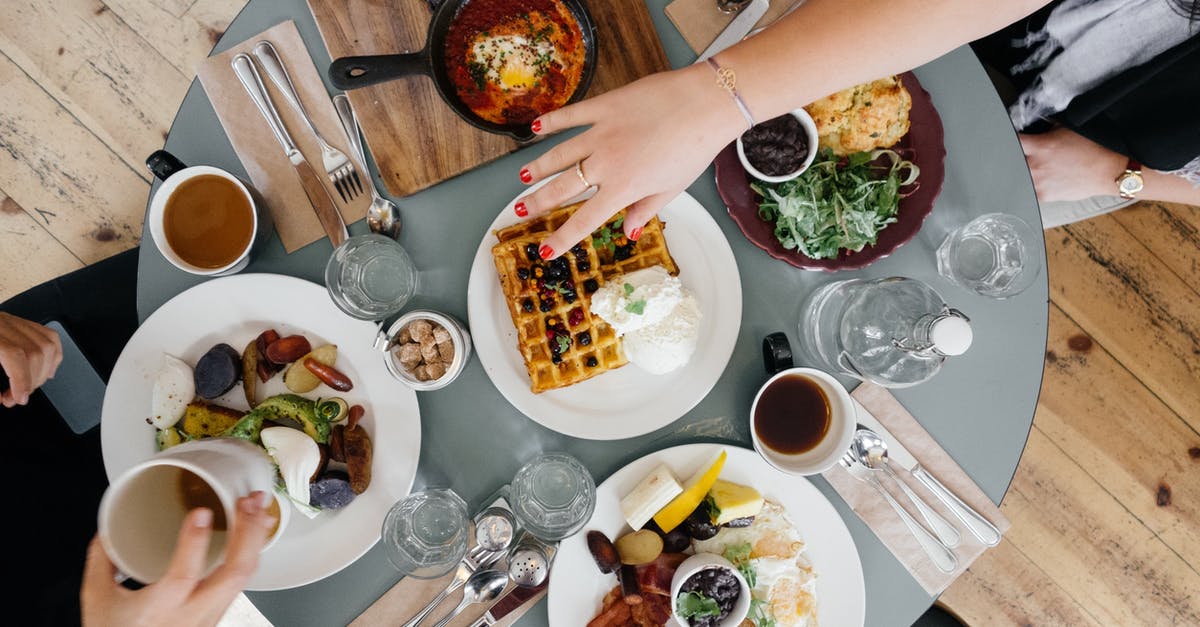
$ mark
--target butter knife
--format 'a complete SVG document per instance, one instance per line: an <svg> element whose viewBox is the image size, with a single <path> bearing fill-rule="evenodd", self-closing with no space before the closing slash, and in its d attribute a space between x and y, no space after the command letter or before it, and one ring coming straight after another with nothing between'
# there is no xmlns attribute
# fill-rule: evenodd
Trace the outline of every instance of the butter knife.
<svg viewBox="0 0 1200 627"><path fill-rule="evenodd" d="M471 627L491 627L522 606L528 601L543 591L548 585L548 580L537 587L529 588L515 586L494 603L483 616L472 623Z"/></svg>
<svg viewBox="0 0 1200 627"><path fill-rule="evenodd" d="M888 443L888 459L908 472L924 486L981 542L987 546L996 546L1000 541L1001 536L997 528L943 485L932 475L926 471L909 451L856 399L852 398L857 414L857 423L875 432Z"/></svg>
<svg viewBox="0 0 1200 627"><path fill-rule="evenodd" d="M231 63L233 70L257 107L280 144L300 179L301 184L324 230L335 248L348 238L348 231L332 198L311 166L297 147L278 114L264 85L257 69L249 56L243 53L235 56Z"/></svg>
<svg viewBox="0 0 1200 627"><path fill-rule="evenodd" d="M769 0L751 0L746 6L741 9L725 28L707 48L699 55L697 62L704 61L728 47L740 41L748 35L758 21L765 15L769 8Z"/></svg>

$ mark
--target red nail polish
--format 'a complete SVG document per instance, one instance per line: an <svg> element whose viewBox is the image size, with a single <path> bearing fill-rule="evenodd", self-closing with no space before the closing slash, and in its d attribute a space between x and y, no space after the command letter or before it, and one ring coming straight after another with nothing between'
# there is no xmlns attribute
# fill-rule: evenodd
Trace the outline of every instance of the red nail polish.
<svg viewBox="0 0 1200 627"><path fill-rule="evenodd" d="M514 208L515 213L520 217L525 217L529 214L526 205L522 202L517 202Z"/></svg>
<svg viewBox="0 0 1200 627"><path fill-rule="evenodd" d="M523 168L520 172L520 180L524 183L529 184L532 180L532 174L528 168Z"/></svg>
<svg viewBox="0 0 1200 627"><path fill-rule="evenodd" d="M642 233L642 227L637 227L632 230L629 234L628 238L633 241L637 241L641 237Z"/></svg>
<svg viewBox="0 0 1200 627"><path fill-rule="evenodd" d="M542 126L540 119L535 119L531 124L531 130L535 133L540 133Z"/></svg>
<svg viewBox="0 0 1200 627"><path fill-rule="evenodd" d="M550 259L554 255L554 251L550 246L546 245L542 245L539 250L539 256L543 259Z"/></svg>

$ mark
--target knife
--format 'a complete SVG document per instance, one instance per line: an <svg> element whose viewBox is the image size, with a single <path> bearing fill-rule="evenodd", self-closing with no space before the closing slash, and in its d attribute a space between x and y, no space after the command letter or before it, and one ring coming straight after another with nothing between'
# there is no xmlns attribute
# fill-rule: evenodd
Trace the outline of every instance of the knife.
<svg viewBox="0 0 1200 627"><path fill-rule="evenodd" d="M704 61L728 47L740 41L748 35L755 25L769 9L769 0L752 0L745 7L741 9L725 28L707 48L699 55L697 62Z"/></svg>
<svg viewBox="0 0 1200 627"><path fill-rule="evenodd" d="M528 588L516 586L494 603L484 615L472 623L471 627L491 627L522 606L528 601L543 591L548 586L548 579L537 587Z"/></svg>
<svg viewBox="0 0 1200 627"><path fill-rule="evenodd" d="M331 197L316 173L300 151L291 137L278 114L262 81L260 74L248 55L243 53L235 56L231 63L233 70L273 132L300 179L301 184L324 230L335 248L347 239L348 231Z"/></svg>
<svg viewBox="0 0 1200 627"><path fill-rule="evenodd" d="M966 504L924 469L911 453L856 399L851 397L856 410L858 423L877 433L888 445L888 459L906 470L941 501L954 516L981 542L987 546L996 546L1000 541L1001 536L997 528L972 508Z"/></svg>

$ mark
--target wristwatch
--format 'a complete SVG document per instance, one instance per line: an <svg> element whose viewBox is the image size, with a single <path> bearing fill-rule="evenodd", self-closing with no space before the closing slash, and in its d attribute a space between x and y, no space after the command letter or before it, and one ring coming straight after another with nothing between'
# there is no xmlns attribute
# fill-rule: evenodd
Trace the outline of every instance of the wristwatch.
<svg viewBox="0 0 1200 627"><path fill-rule="evenodd" d="M1129 199L1133 199L1137 193L1141 192L1144 186L1144 182L1142 174L1142 165L1135 160L1130 158L1127 163L1125 171L1115 179L1118 189L1119 194L1122 198Z"/></svg>

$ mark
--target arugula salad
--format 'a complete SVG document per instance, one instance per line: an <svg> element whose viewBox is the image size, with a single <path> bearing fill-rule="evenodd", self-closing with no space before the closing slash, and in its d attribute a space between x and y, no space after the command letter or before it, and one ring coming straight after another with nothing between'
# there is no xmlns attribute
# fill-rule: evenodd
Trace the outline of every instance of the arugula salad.
<svg viewBox="0 0 1200 627"><path fill-rule="evenodd" d="M854 253L876 243L880 231L897 220L898 205L904 188L917 182L920 169L891 149L880 149L837 157L827 148L823 148L808 169L795 179L776 184L754 181L750 187L761 196L758 212L761 219L775 224L774 234L783 247L816 259L836 258L843 248Z"/></svg>

